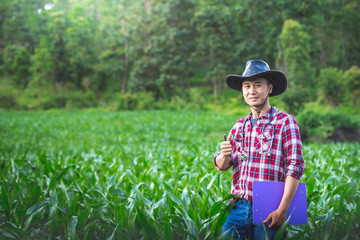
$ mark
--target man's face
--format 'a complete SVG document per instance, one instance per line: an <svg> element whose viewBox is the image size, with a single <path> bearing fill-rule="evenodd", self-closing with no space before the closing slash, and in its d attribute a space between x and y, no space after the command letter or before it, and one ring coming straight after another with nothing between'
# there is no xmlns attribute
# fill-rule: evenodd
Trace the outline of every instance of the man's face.
<svg viewBox="0 0 360 240"><path fill-rule="evenodd" d="M257 78L259 79L249 80L243 81L242 88L242 90L243 96L247 104L252 107L260 107L264 104L267 99L269 93L271 93L272 89L272 84L269 84L267 80L263 78Z"/></svg>

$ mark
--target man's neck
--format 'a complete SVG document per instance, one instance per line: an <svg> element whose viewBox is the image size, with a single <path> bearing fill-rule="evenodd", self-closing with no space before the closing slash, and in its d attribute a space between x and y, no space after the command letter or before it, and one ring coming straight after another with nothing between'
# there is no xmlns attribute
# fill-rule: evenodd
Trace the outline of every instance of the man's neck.
<svg viewBox="0 0 360 240"><path fill-rule="evenodd" d="M253 118L258 118L265 115L270 108L271 107L268 101L267 103L266 101L265 105L257 107L251 107L252 115Z"/></svg>

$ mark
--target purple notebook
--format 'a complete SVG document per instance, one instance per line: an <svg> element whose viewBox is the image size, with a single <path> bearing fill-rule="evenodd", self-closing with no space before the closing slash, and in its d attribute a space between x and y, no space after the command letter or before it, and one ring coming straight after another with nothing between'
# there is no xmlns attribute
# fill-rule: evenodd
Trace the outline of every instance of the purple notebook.
<svg viewBox="0 0 360 240"><path fill-rule="evenodd" d="M253 182L253 224L261 224L267 217L272 211L276 210L280 203L283 195L284 188L285 182ZM299 183L296 194L293 199L286 216L288 218L291 213L291 217L288 223L290 225L307 225L307 212L306 191L306 187L305 183Z"/></svg>

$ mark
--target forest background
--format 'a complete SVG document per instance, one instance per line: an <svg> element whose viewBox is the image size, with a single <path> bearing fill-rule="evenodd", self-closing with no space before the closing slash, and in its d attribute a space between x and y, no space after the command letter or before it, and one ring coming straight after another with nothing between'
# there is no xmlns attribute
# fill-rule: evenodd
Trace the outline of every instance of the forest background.
<svg viewBox="0 0 360 240"><path fill-rule="evenodd" d="M360 70L358 65L360 61L360 9L358 0L316 0L300 1L280 0L276 1L240 0L135 0L1 0L0 7L0 109L5 110L101 109L107 111L161 109L179 110L183 109L206 110L236 114L244 116L248 113L248 108L242 100L241 93L227 88L224 82L225 76L232 73L241 74L248 59L262 59L267 61L272 69L281 70L288 76L289 88L285 94L271 99L271 104L294 115L300 123L303 138L310 141L345 140L359 140L360 117Z"/></svg>

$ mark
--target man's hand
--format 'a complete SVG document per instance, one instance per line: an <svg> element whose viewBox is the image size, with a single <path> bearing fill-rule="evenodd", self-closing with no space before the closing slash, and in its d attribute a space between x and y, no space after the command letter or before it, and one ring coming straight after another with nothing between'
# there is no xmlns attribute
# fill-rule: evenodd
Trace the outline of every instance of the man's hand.
<svg viewBox="0 0 360 240"><path fill-rule="evenodd" d="M232 146L230 141L231 139L231 133L229 133L229 134L226 141L222 142L221 145L221 154L225 157L231 156L230 155L232 151Z"/></svg>
<svg viewBox="0 0 360 240"><path fill-rule="evenodd" d="M220 155L216 158L216 162L217 166L221 169L227 169L229 166L230 162L229 157L231 154L232 150L232 146L230 142L231 138L231 134L230 132L226 140L227 141L222 142L221 145L221 151Z"/></svg>
<svg viewBox="0 0 360 240"><path fill-rule="evenodd" d="M266 223L270 221L271 219L271 222L269 226L269 228L279 228L286 220L286 211L281 211L278 209L269 214L269 216L262 222Z"/></svg>
<svg viewBox="0 0 360 240"><path fill-rule="evenodd" d="M286 214L289 208L298 186L299 182L300 181L290 176L287 176L285 182L284 193L281 201L279 205L278 209L269 214L269 215L264 221L265 224L271 220L271 225L270 223L269 228L279 228L286 220Z"/></svg>

